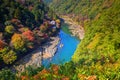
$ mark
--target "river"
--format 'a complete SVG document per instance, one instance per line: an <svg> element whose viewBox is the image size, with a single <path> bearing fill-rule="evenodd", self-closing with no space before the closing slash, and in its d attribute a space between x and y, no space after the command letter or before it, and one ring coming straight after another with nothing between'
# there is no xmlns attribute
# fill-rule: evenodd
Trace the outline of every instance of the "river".
<svg viewBox="0 0 120 80"><path fill-rule="evenodd" d="M80 40L79 40L75 37L70 34L67 27L70 25L62 25L62 27L63 27L59 33L60 41L58 45L57 44L58 49L55 55L51 58L47 59L43 59L42 64L43 65L46 67L47 66L52 63L53 64L64 64L66 62L70 61L72 56L73 55L75 50L76 50L77 45L79 44Z"/></svg>

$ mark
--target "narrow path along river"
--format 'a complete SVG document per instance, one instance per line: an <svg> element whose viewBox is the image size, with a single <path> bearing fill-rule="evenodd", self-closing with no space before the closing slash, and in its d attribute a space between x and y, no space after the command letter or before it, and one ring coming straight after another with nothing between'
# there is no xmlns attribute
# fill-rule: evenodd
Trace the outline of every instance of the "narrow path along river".
<svg viewBox="0 0 120 80"><path fill-rule="evenodd" d="M78 45L80 41L75 37L68 33L67 34L65 30L61 30L59 34L60 40L60 41L57 47L58 47L58 49L55 55L51 58L47 59L43 59L42 63L44 66L48 66L50 63L55 64L62 64L71 60L72 54L73 56L75 49L76 51L77 45ZM67 26L63 26L61 27L65 27Z"/></svg>

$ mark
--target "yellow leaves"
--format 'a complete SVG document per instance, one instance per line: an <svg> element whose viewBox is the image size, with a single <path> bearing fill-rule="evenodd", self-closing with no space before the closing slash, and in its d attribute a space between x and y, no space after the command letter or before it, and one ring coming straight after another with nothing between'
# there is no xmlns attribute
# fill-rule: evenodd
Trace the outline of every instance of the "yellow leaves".
<svg viewBox="0 0 120 80"><path fill-rule="evenodd" d="M78 74L78 78L82 80L86 80L87 76L83 74Z"/></svg>
<svg viewBox="0 0 120 80"><path fill-rule="evenodd" d="M120 68L120 62L118 63L113 64L115 70L118 70L116 69Z"/></svg>
<svg viewBox="0 0 120 80"><path fill-rule="evenodd" d="M9 25L11 26L6 26L5 31L8 33L14 33L15 30L13 26Z"/></svg>
<svg viewBox="0 0 120 80"><path fill-rule="evenodd" d="M89 49L93 49L97 46L100 41L102 34L103 33L99 33L95 35L92 41L88 44L87 48Z"/></svg>
<svg viewBox="0 0 120 80"><path fill-rule="evenodd" d="M82 74L78 74L78 78L81 80L97 80L97 77L94 75L89 76L87 77L86 75Z"/></svg>
<svg viewBox="0 0 120 80"><path fill-rule="evenodd" d="M60 24L60 20L58 19L57 18L56 23Z"/></svg>
<svg viewBox="0 0 120 80"><path fill-rule="evenodd" d="M16 53L13 51L11 49L8 53L4 54L3 59L3 60L6 64L10 64L16 60L17 58Z"/></svg>
<svg viewBox="0 0 120 80"><path fill-rule="evenodd" d="M100 61L99 61L93 66L95 71L96 68L98 72L104 72L103 66L102 66Z"/></svg>
<svg viewBox="0 0 120 80"><path fill-rule="evenodd" d="M23 49L25 45L25 41L21 34L19 34L15 33L12 37L11 42L13 46L16 50L22 50Z"/></svg>
<svg viewBox="0 0 120 80"><path fill-rule="evenodd" d="M22 39L22 35L20 34L15 33L12 37L12 43L13 43Z"/></svg>
<svg viewBox="0 0 120 80"><path fill-rule="evenodd" d="M29 28L25 27L21 27L23 28L19 28L20 33L21 32L24 32L29 30Z"/></svg>
<svg viewBox="0 0 120 80"><path fill-rule="evenodd" d="M101 15L102 14L98 13L95 18L95 20L99 19Z"/></svg>

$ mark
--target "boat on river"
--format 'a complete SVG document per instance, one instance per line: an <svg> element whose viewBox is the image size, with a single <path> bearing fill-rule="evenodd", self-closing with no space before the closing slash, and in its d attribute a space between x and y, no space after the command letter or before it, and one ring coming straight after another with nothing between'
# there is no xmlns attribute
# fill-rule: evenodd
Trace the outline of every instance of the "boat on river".
<svg viewBox="0 0 120 80"><path fill-rule="evenodd" d="M61 42L60 47L61 48L64 46Z"/></svg>

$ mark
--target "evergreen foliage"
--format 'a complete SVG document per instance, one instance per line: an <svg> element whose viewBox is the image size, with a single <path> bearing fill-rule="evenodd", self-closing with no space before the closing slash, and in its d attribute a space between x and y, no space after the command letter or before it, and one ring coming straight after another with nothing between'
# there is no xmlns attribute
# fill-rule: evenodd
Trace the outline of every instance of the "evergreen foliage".
<svg viewBox="0 0 120 80"><path fill-rule="evenodd" d="M35 0L37 1L31 0L0 0L0 68L5 67L5 65L7 65L11 64L17 60L15 59L22 57L26 54L27 54L26 52L30 51L30 50L39 45L41 45L42 41L45 41L48 37L47 35L50 33L52 33L48 36L52 36L51 34L55 34L50 30L52 29L52 25L49 26L51 20L55 18L54 22L57 18L55 14L53 14L53 11L46 5L41 1L43 0ZM40 29L43 27L38 27L42 25L47 22L47 25L45 25L45 30ZM57 32L57 31L58 30L54 31Z"/></svg>
<svg viewBox="0 0 120 80"><path fill-rule="evenodd" d="M78 46L77 49L74 54L71 61L62 65L53 65L48 69L42 68L44 67L39 68L36 70L32 69L32 67L28 67L26 71L22 74L20 78L24 80L38 80L42 79L51 80L87 80L114 80L120 80L120 23L120 1L118 0L73 0L52 0L52 3L49 5L54 8L57 13L63 14L67 14L71 13L77 15L87 16L90 20L88 20L84 21L85 36L84 38ZM33 14L35 18L35 21L41 22L42 18L38 18L41 13L42 16L43 12L41 10L39 11L34 11L38 6L42 9L44 8L38 5L33 9ZM6 76L2 74L10 75L8 77L10 80L12 76L13 78L12 80L16 79L15 78L15 74L14 76L10 71L2 70L0 74L1 79L6 80ZM3 48L0 53L1 53L0 58L0 60L5 53L6 56L6 51L9 52L9 49L3 46L0 48ZM41 32L45 32L49 29L47 29L45 24L43 24L40 28ZM4 21L10 18L5 15L3 16L0 15L0 20ZM13 37L13 42L18 42L16 41L24 42L22 41L21 41L22 38L17 37L21 40L17 40ZM52 15L51 17L53 18L56 17ZM6 5L9 3L7 2L4 4ZM1 8L0 10L4 13L4 12ZM29 6L29 4L28 4L24 6ZM51 12L52 13L48 13L48 15L53 13ZM20 37L22 37L21 34Z"/></svg>
<svg viewBox="0 0 120 80"><path fill-rule="evenodd" d="M79 64L79 66L76 66L76 71L80 74L79 77L83 77L92 75L96 75L98 79L103 80L109 79L110 80L118 80L120 79L119 74L119 70L120 64L119 66L120 58L120 36L119 38L120 32L120 5L119 7L120 3L119 0L73 0L52 0L50 4L58 14L69 14L81 16L88 16L86 17L90 19L88 20L84 20L85 37L84 38L78 46L72 58L72 61L77 64ZM81 19L80 21L82 21Z"/></svg>

